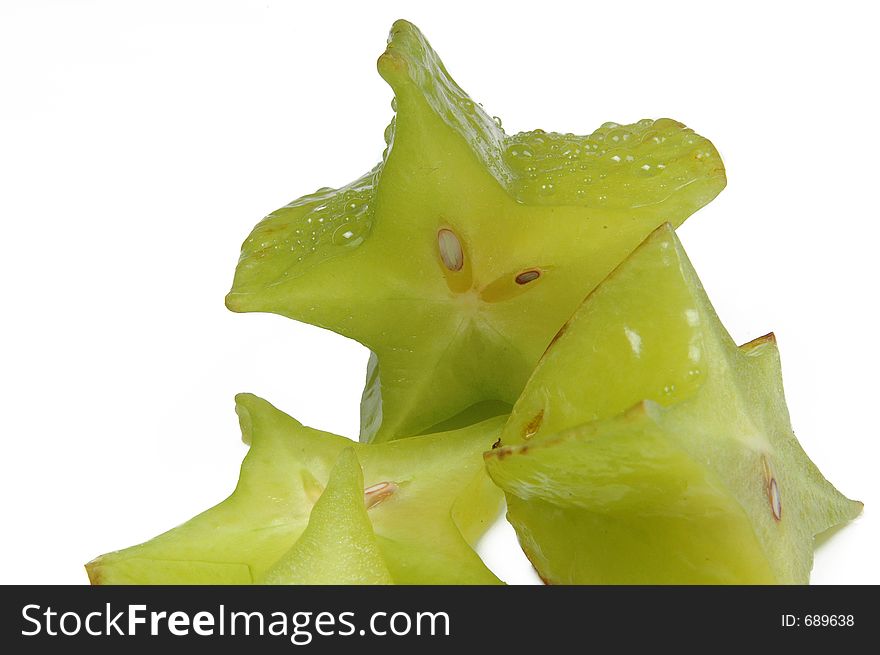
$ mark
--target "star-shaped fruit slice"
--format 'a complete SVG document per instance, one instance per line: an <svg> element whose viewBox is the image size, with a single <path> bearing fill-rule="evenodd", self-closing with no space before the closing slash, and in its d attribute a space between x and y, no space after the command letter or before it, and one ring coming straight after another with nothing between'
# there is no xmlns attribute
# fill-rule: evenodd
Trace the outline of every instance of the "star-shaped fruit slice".
<svg viewBox="0 0 880 655"><path fill-rule="evenodd" d="M307 527L288 552L279 559L259 582L266 584L334 585L355 584L393 584L393 579L385 563L366 507L363 474L353 447L344 449L330 475L327 486L310 513Z"/></svg>
<svg viewBox="0 0 880 655"><path fill-rule="evenodd" d="M672 119L644 120L628 125L607 123L588 136L535 131L509 135L458 87L421 33L411 23L397 21L378 63L379 72L394 90L396 115L386 133L387 148L379 166L345 188L320 190L274 212L259 223L245 241L227 303L231 310L273 312L336 331L366 345L373 352L362 404L361 441L380 441L432 431L437 424L462 425L475 415L508 412L550 339L585 296L656 227L667 222L677 225L716 196L726 184L723 165L712 143ZM454 419L476 405L466 419Z"/></svg>
<svg viewBox="0 0 880 655"><path fill-rule="evenodd" d="M672 227L660 227L593 292L557 336L535 370L504 429L501 446L485 453L489 475L507 492L508 516L528 557L548 583L678 584L683 583L808 583L815 535L857 516L863 506L842 496L810 461L793 434L783 392L779 353L772 334L738 348L718 319Z"/></svg>
<svg viewBox="0 0 880 655"><path fill-rule="evenodd" d="M357 444L345 438L308 428L256 396L241 393L235 400L244 439L250 445L236 489L229 498L180 526L138 546L103 555L86 566L92 584L248 584L264 582L308 583L379 582L392 581L398 584L496 584L500 581L486 568L472 547L500 510L502 495L487 477L481 455L498 438L504 418L498 417L460 430L379 444ZM360 508L352 499L352 486L360 486Z"/></svg>

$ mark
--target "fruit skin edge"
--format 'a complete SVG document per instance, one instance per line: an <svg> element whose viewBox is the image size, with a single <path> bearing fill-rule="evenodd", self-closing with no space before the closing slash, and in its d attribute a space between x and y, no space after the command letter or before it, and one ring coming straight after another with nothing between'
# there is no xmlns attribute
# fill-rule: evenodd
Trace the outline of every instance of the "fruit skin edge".
<svg viewBox="0 0 880 655"><path fill-rule="evenodd" d="M499 447L484 454L491 477L507 492L508 518L516 529L523 550L545 582L568 584L807 583L812 566L813 536L858 516L863 504L845 498L829 484L803 452L792 433L782 388L778 349L772 333L737 348L720 323L672 227L659 227L588 299L558 335L534 373L505 428ZM687 494L715 508L714 524L674 495L674 485L684 483ZM664 550L615 559L605 553L625 551L654 538ZM692 524L662 541L656 534L638 534L652 524L660 535L692 511ZM674 566L689 553L694 561L705 556L706 565ZM652 295L665 290L667 302L659 308L651 305ZM667 459L652 470L648 454L661 453ZM638 480L638 470L655 474L653 486ZM714 547L700 549L696 543L720 535ZM687 368L697 365L703 368L695 378ZM642 518L627 528L626 516ZM555 534L563 522L568 528L566 535ZM598 369L611 361L617 370ZM668 385L670 371L678 385ZM663 447L648 448L652 439ZM677 501L680 517L671 511ZM727 457L729 468L717 463ZM665 484L670 495L661 499Z"/></svg>
<svg viewBox="0 0 880 655"><path fill-rule="evenodd" d="M363 473L354 448L344 448L332 470L326 487L311 511L306 529L294 544L256 583L278 585L393 585L393 578L386 565L368 513ZM384 499L375 498L373 505Z"/></svg>
<svg viewBox="0 0 880 655"><path fill-rule="evenodd" d="M668 220L677 225L716 196L726 185L724 166L712 143L668 118L625 125L607 123L586 137L540 131L509 135L456 85L420 31L406 21L396 21L377 68L395 92L395 117L385 134L387 147L380 164L354 183L336 190L322 189L267 216L245 240L227 305L233 311L269 311L327 328L359 341L373 352L362 401L361 441L380 441L425 433L450 420L476 403L496 403L499 414L508 412L551 337L587 293L655 227Z"/></svg>
<svg viewBox="0 0 880 655"><path fill-rule="evenodd" d="M444 264L448 265L448 260L443 262ZM490 452L486 454L488 455L491 455L492 453L492 451L488 451ZM517 279L519 279L519 275L518 274ZM532 552L534 557L534 550ZM456 261L454 259L451 261ZM380 62L380 66L381 68L381 64ZM616 126L614 127L618 127L620 126ZM371 180L374 178L370 178ZM390 147L390 142L389 145ZM723 173L723 168L722 171ZM613 127L612 129L614 129ZM529 281L531 281L530 279ZM419 34L419 36L420 36L420 35ZM426 42L425 41L425 43L426 43ZM381 63L381 60L380 61ZM444 72L445 72L445 71L444 70ZM453 84L454 84L454 83L453 82ZM356 182L356 184L357 184L357 183ZM723 185L722 184L722 186L723 186ZM720 190L720 189L719 188L719 190ZM454 252L454 251L453 250L453 252ZM525 279L525 278L524 277L524 279ZM381 411L381 410L380 409L380 411ZM430 428L429 429L430 431ZM381 440L381 439L380 438L380 440Z"/></svg>
<svg viewBox="0 0 880 655"><path fill-rule="evenodd" d="M92 584L248 584L286 580L290 585L307 577L310 584L356 584L368 576L374 582L383 575L374 558L363 553L374 541L392 581L397 584L500 584L498 578L484 565L472 547L501 512L503 495L488 478L480 455L499 437L503 416L459 430L381 444L360 444L343 437L308 428L256 396L240 393L235 400L244 442L250 445L236 489L229 498L180 526L142 544L104 555L85 565ZM364 471L363 501L375 535L370 534L350 504L339 507L337 518L327 506L312 519L312 510L328 492L346 498L341 482L332 492L326 481L349 448ZM342 560L371 562L372 574L347 566L347 579L327 565L328 552ZM301 552L314 552L313 561L290 566L289 557L299 543ZM348 471L339 474L350 488L353 464L349 460ZM303 574L311 568L325 572L323 579ZM325 553L315 548L314 543L322 543Z"/></svg>

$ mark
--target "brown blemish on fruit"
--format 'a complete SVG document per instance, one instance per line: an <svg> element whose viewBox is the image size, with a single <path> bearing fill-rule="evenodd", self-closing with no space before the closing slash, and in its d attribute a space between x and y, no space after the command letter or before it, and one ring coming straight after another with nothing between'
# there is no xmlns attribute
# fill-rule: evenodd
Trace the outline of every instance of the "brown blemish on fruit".
<svg viewBox="0 0 880 655"><path fill-rule="evenodd" d="M547 354L556 343L563 335L569 327L569 321L565 322L551 340L547 346L542 356L542 358L547 355Z"/></svg>
<svg viewBox="0 0 880 655"><path fill-rule="evenodd" d="M748 353L765 344L776 344L776 338L774 333L770 331L770 333L754 339L738 347L740 351Z"/></svg>
<svg viewBox="0 0 880 655"><path fill-rule="evenodd" d="M498 448L484 453L484 459L489 459L489 457L495 457L497 460L502 461L507 457L513 453L511 447L499 446Z"/></svg>
<svg viewBox="0 0 880 655"><path fill-rule="evenodd" d="M520 285L524 285L538 279L541 275L541 271L536 269L528 269L518 274L515 278L516 284Z"/></svg>
<svg viewBox="0 0 880 655"><path fill-rule="evenodd" d="M501 447L502 443L502 442L501 438L499 438L493 443L492 448L493 450L498 448Z"/></svg>
<svg viewBox="0 0 880 655"><path fill-rule="evenodd" d="M393 482L386 481L372 485L364 490L365 505L368 510L383 502L392 496L399 488L397 484Z"/></svg>
<svg viewBox="0 0 880 655"><path fill-rule="evenodd" d="M539 430L543 422L544 415L544 411L542 408L529 422L524 428L522 438L525 440L531 439Z"/></svg>

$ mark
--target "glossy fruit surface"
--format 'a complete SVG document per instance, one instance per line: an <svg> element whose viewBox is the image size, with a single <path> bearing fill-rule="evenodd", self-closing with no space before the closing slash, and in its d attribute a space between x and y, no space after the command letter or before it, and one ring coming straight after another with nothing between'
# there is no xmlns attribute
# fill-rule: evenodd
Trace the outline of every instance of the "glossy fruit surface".
<svg viewBox="0 0 880 655"><path fill-rule="evenodd" d="M535 370L504 429L501 446L485 453L489 474L507 493L508 515L528 556L545 580L554 583L682 584L687 583L808 583L815 535L857 516L862 504L845 498L818 472L793 435L783 392L778 348L772 334L738 348L718 319L671 225L659 228L591 294L557 336Z"/></svg>
<svg viewBox="0 0 880 655"><path fill-rule="evenodd" d="M358 584L393 584L393 579L385 563L367 511L362 471L353 448L346 448L340 455L323 492L311 510L307 527L288 552L283 555L258 582L264 584L328 584L335 585Z"/></svg>
<svg viewBox="0 0 880 655"><path fill-rule="evenodd" d="M471 546L500 512L502 495L487 477L481 455L497 439L504 420L499 417L461 430L378 444L356 444L345 438L307 428L257 396L240 394L236 406L244 441L250 445L237 486L231 497L184 524L138 546L104 555L86 565L92 584L250 584L255 582L331 584L346 582L386 582L386 572L396 584L498 584L498 579L485 567ZM355 501L354 486L360 486L360 507Z"/></svg>
<svg viewBox="0 0 880 655"><path fill-rule="evenodd" d="M456 426L455 416L476 404L487 414L508 412L554 333L585 297L652 230L666 221L676 225L714 198L725 186L725 171L713 144L671 119L644 120L628 125L607 123L588 136L535 131L509 135L456 85L422 34L409 22L396 22L378 70L394 91L396 115L386 133L387 147L380 164L354 183L336 190L325 189L299 199L267 216L245 240L227 305L234 311L270 311L337 331L366 345L373 353L362 403L361 441L381 441L423 433L441 422Z"/></svg>

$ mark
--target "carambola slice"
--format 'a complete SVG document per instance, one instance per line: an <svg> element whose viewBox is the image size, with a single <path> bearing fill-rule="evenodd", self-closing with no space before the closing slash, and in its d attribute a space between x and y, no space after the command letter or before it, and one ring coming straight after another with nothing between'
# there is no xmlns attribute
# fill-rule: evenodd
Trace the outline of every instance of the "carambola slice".
<svg viewBox="0 0 880 655"><path fill-rule="evenodd" d="M392 584L393 580L382 555L367 511L362 471L353 447L343 450L330 474L326 487L310 513L307 527L288 552L279 559L259 582L263 584L318 584L329 585L366 584Z"/></svg>
<svg viewBox="0 0 880 655"><path fill-rule="evenodd" d="M96 584L247 584L263 582L341 583L345 581L385 581L383 570L376 562L376 550L395 584L498 584L498 579L487 569L471 547L499 513L503 496L487 477L481 455L498 437L504 418L498 417L460 430L381 444L358 444L342 437L307 428L257 396L242 394L235 399L244 440L250 444L235 491L229 498L184 524L138 546L103 555L87 565L90 580ZM351 487L360 483L361 509L353 505ZM339 557L337 570L330 558ZM371 526L364 524L364 510Z"/></svg>
<svg viewBox="0 0 880 655"><path fill-rule="evenodd" d="M455 427L455 416L477 404L485 414L508 412L552 336L583 299L650 231L667 221L677 226L725 187L724 167L712 143L672 119L644 120L628 125L607 123L588 136L535 131L509 135L458 87L422 34L411 23L397 21L378 64L379 72L394 90L396 115L386 133L387 148L379 165L351 185L306 196L267 216L245 240L227 304L234 311L270 311L336 331L366 345L373 352L362 404L361 441L380 441L423 433L442 422Z"/></svg>
<svg viewBox="0 0 880 655"><path fill-rule="evenodd" d="M718 319L671 226L660 227L594 291L558 335L535 370L503 431L501 446L485 453L489 475L506 491L509 517L528 556L547 583L677 584L682 583L808 583L815 535L857 516L862 504L844 498L819 472L794 437L783 393L779 354L772 334L738 348Z"/></svg>

